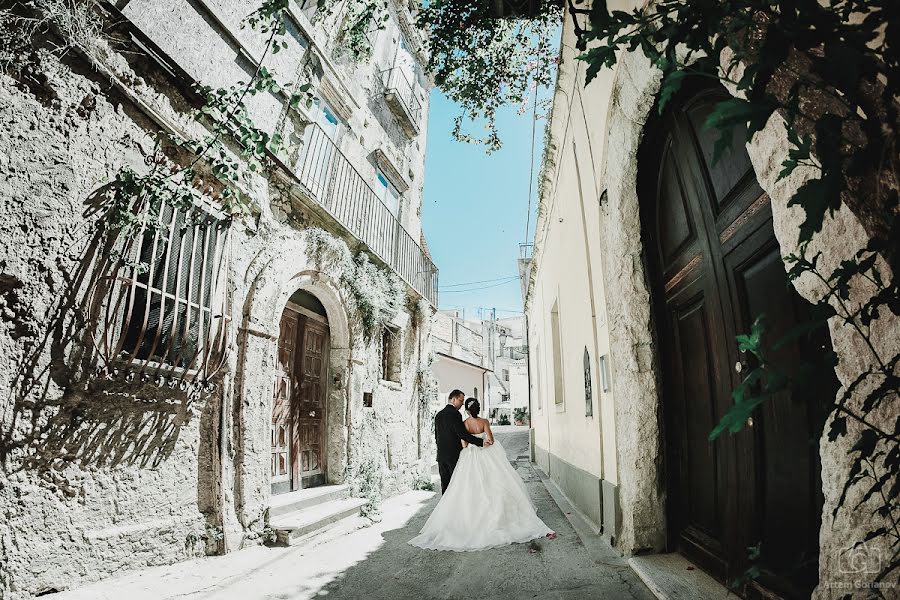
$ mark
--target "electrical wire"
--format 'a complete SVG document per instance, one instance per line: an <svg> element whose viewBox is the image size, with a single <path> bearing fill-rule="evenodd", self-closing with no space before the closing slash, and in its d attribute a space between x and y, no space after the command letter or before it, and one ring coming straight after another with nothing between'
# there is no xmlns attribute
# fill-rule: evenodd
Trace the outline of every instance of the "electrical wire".
<svg viewBox="0 0 900 600"><path fill-rule="evenodd" d="M466 289L458 290L439 290L443 293L459 293L470 292L480 290L493 288L508 284L514 282L511 280L490 285Z"/></svg>
<svg viewBox="0 0 900 600"><path fill-rule="evenodd" d="M448 284L439 288L441 289L474 285L485 283L491 283L501 281L505 281L513 279L518 279L520 275L515 275L506 277L486 280L466 282L453 284Z"/></svg>

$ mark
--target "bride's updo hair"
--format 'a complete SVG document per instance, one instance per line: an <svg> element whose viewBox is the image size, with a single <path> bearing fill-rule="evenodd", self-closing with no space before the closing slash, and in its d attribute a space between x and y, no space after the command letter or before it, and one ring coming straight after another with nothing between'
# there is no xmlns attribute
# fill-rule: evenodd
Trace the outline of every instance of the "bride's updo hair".
<svg viewBox="0 0 900 600"><path fill-rule="evenodd" d="M479 401L475 398L468 398L465 402L465 408L468 413L473 417L477 418L480 410L480 406Z"/></svg>

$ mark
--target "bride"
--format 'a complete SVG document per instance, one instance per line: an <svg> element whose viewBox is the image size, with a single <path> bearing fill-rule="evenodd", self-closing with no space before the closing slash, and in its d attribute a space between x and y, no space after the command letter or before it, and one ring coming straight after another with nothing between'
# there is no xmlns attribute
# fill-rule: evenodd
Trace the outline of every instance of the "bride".
<svg viewBox="0 0 900 600"><path fill-rule="evenodd" d="M464 422L465 430L477 437L492 441L491 445L480 447L461 441L463 448L447 489L417 537L410 540L410 544L425 549L463 551L481 550L516 543L526 542L553 533L537 515L522 480L508 462L505 450L494 438L487 419L479 418L480 405L476 398L468 398L464 407L471 417Z"/></svg>

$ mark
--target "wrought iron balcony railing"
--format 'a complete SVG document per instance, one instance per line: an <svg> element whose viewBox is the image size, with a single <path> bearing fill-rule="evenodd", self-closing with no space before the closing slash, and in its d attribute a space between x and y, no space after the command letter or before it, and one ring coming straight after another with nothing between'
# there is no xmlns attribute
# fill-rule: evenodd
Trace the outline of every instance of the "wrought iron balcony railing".
<svg viewBox="0 0 900 600"><path fill-rule="evenodd" d="M415 92L415 86L408 75L399 67L394 67L381 72L381 79L384 96L388 104L398 118L405 132L411 137L417 135L419 131L419 125L422 114L422 105Z"/></svg>
<svg viewBox="0 0 900 600"><path fill-rule="evenodd" d="M345 156L325 131L318 124L308 124L304 134L304 145L294 169L295 174L309 197L324 208L356 237L367 245L374 254L393 269L404 281L434 305L437 306L438 270L426 253L406 230L382 198Z"/></svg>

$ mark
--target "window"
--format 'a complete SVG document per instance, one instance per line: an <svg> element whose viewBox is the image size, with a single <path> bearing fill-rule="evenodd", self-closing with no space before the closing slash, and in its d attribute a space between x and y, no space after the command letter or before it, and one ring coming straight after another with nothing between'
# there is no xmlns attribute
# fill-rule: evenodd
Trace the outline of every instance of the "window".
<svg viewBox="0 0 900 600"><path fill-rule="evenodd" d="M508 394L501 394L501 403L508 403L510 400L510 395Z"/></svg>
<svg viewBox="0 0 900 600"><path fill-rule="evenodd" d="M591 367L589 350L585 346L583 362L585 387L585 416L593 416L592 388Z"/></svg>
<svg viewBox="0 0 900 600"><path fill-rule="evenodd" d="M542 401L543 391L541 385L541 375L543 368L542 360L541 359L540 344L535 343L535 367L534 371L535 375L535 388L536 402L538 410L542 410Z"/></svg>
<svg viewBox="0 0 900 600"><path fill-rule="evenodd" d="M508 382L509 380L510 374L509 369L502 369L502 373L503 381L504 381Z"/></svg>
<svg viewBox="0 0 900 600"><path fill-rule="evenodd" d="M373 408L373 392L363 392L363 408Z"/></svg>
<svg viewBox="0 0 900 600"><path fill-rule="evenodd" d="M609 358L607 354L600 357L599 364L601 380L601 388L603 392L609 392L611 389L611 382L609 370Z"/></svg>
<svg viewBox="0 0 900 600"><path fill-rule="evenodd" d="M400 347L401 335L387 327L385 327L382 334L382 379L388 381L399 382L401 378L401 364Z"/></svg>
<svg viewBox="0 0 900 600"><path fill-rule="evenodd" d="M182 209L162 203L156 224L130 240L123 253L128 259L109 280L110 286L97 299L105 303L98 313L105 319L100 341L108 362L124 361L143 374L164 374L168 377L206 381L217 372L223 360L229 320L226 299L228 225L199 208Z"/></svg>
<svg viewBox="0 0 900 600"><path fill-rule="evenodd" d="M554 391L554 401L557 408L561 408L564 404L564 389L563 372L562 351L559 310L558 311L558 302L553 305L551 313L551 324L553 363Z"/></svg>
<svg viewBox="0 0 900 600"><path fill-rule="evenodd" d="M377 172L377 178L380 185L378 186L379 197L394 217L399 217L399 212L401 195L399 191L388 179L380 169Z"/></svg>

